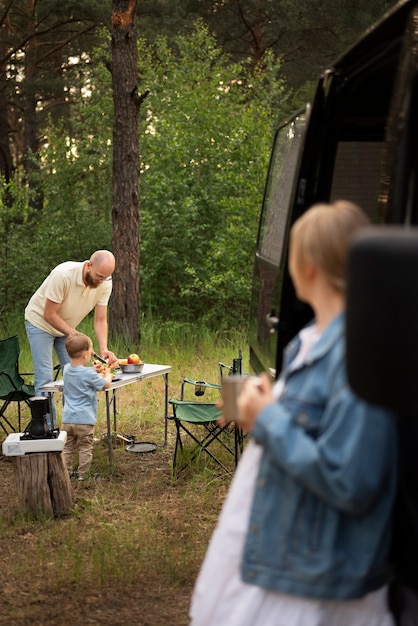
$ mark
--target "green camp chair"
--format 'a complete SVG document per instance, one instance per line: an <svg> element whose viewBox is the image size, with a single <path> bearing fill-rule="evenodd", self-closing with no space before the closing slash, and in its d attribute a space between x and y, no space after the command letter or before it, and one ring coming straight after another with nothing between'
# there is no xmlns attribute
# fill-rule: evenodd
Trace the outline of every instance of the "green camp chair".
<svg viewBox="0 0 418 626"><path fill-rule="evenodd" d="M15 429L5 414L6 410L12 402L17 402L18 408L18 425L19 433L21 430L21 408L20 403L24 402L30 407L28 400L36 394L33 385L26 384L20 373L18 364L20 352L19 340L17 336L14 336L0 341L0 399L3 403L0 408L0 426L7 435ZM6 424L9 429L6 428Z"/></svg>
<svg viewBox="0 0 418 626"><path fill-rule="evenodd" d="M186 389L194 388L194 396L202 397L208 389L216 389L221 391L221 385L185 377L182 381L181 386L180 399L173 398L169 400L173 410L173 415L169 417L174 420L176 427L176 437L173 461L173 475L182 470L202 453L207 454L210 458L227 472L231 471L215 448L215 444L219 444L217 450L224 450L234 458L234 467L237 463L243 447L243 438L241 429L234 424L219 425L217 421L222 414L222 410L217 407L215 402L198 401L186 399ZM181 465L177 464L179 450L184 451L183 439L187 435L193 442L190 457ZM223 368L228 367L231 373L232 368L219 363L221 374ZM234 374L239 373L235 369Z"/></svg>

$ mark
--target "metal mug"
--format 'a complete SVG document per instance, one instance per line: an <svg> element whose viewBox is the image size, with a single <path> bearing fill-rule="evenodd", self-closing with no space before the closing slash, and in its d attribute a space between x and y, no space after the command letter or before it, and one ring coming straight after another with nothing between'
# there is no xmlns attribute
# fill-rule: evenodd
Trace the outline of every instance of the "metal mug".
<svg viewBox="0 0 418 626"><path fill-rule="evenodd" d="M229 376L222 377L222 391L223 401L222 416L227 423L237 421L238 417L237 399L240 393L244 381L248 379L248 376L229 375Z"/></svg>

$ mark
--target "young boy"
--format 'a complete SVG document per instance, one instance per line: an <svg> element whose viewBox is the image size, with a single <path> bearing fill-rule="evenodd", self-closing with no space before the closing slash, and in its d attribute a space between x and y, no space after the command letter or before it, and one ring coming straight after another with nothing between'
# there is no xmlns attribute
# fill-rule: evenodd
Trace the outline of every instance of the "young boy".
<svg viewBox="0 0 418 626"><path fill-rule="evenodd" d="M82 333L74 332L67 337L65 346L71 360L70 364L65 365L63 372L64 390L64 404L61 430L67 431L67 439L63 450L65 463L69 472L71 473L74 453L78 452L79 461L78 468L78 480L84 480L85 474L89 470L93 456L93 438L97 412L97 397L96 392L107 388L111 385L112 379L110 369L106 368L102 377L93 367L84 367L91 361L93 354L93 347L91 339Z"/></svg>

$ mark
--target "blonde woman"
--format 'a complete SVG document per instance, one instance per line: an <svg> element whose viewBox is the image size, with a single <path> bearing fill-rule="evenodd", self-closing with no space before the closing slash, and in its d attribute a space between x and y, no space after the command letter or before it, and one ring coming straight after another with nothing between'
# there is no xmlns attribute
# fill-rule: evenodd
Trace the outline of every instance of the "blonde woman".
<svg viewBox="0 0 418 626"><path fill-rule="evenodd" d="M396 488L396 433L394 416L359 399L349 388L346 380L344 318L347 252L353 234L368 223L367 216L356 206L344 200L331 204L314 205L293 225L290 242L289 269L298 297L309 304L314 312L314 319L287 347L282 375L273 388L265 374L247 381L238 400L240 425L252 435L235 475L196 584L192 600L191 620L192 626L393 626L393 619L387 608L386 585L390 577L389 552L391 511Z"/></svg>

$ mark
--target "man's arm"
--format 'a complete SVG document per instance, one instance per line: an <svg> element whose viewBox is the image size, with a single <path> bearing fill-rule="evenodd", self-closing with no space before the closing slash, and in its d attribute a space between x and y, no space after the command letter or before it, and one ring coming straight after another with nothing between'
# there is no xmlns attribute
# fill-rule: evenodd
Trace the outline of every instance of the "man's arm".
<svg viewBox="0 0 418 626"><path fill-rule="evenodd" d="M107 311L108 307L106 306L97 304L95 308L94 319L94 329L95 333L99 346L99 352L102 358L109 358L109 363L112 363L118 359L113 352L109 351L107 346L108 332Z"/></svg>
<svg viewBox="0 0 418 626"><path fill-rule="evenodd" d="M50 324L58 331L62 333L67 336L76 330L69 325L59 316L59 311L61 304L52 301L46 298L43 315L46 322Z"/></svg>

